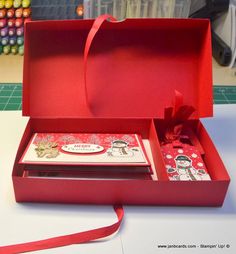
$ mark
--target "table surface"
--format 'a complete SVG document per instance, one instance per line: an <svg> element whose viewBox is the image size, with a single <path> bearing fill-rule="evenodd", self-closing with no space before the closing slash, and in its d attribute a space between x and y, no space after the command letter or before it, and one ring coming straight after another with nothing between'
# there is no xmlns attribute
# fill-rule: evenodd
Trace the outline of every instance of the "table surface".
<svg viewBox="0 0 236 254"><path fill-rule="evenodd" d="M82 253L126 253L146 253L151 254L164 253L236 253L236 244L235 240L236 230L236 172L234 168L236 164L235 148L236 142L236 105L214 105L215 118L204 119L203 122L210 134L220 154L231 177L231 183L223 207L219 208L197 207L169 207L125 206L125 217L119 232L106 239L96 241L92 243L70 246L35 252L33 253L48 254L55 253L59 254ZM2 245L25 242L87 230L102 226L109 225L116 221L116 216L111 206L76 205L15 203L11 178L11 172L18 144L28 119L21 116L21 111L1 111L0 152L1 171L0 176L0 246ZM180 248L167 248L163 245L187 245ZM211 248L201 248L200 244L211 245Z"/></svg>

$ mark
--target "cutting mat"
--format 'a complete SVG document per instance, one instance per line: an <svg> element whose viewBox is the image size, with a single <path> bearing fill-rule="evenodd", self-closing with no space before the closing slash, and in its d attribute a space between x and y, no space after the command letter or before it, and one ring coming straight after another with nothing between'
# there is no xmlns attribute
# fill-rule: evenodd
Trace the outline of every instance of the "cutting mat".
<svg viewBox="0 0 236 254"><path fill-rule="evenodd" d="M22 104L22 85L19 83L3 83L1 84L0 85L0 110L21 110ZM214 103L217 104L236 104L236 86L220 86L216 85L215 87L214 85Z"/></svg>

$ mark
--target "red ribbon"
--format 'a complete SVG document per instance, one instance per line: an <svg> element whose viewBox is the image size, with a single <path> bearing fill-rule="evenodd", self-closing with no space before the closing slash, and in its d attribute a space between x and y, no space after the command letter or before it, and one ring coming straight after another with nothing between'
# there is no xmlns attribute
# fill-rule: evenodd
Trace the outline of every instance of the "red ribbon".
<svg viewBox="0 0 236 254"><path fill-rule="evenodd" d="M12 245L6 246L1 246L0 249L0 254L13 254L22 253L47 249L65 246L75 244L77 244L89 242L93 240L100 239L108 236L116 232L119 228L122 221L124 215L124 211L122 206L114 206L114 209L118 218L117 222L111 225L91 230L73 234L62 236L50 238L48 239L31 242Z"/></svg>
<svg viewBox="0 0 236 254"><path fill-rule="evenodd" d="M85 42L84 57L84 87L86 104L89 109L88 97L87 84L87 63L89 51L90 49L95 36L99 30L102 24L109 19L109 20L113 22L117 21L114 17L108 14L104 14L104 15L99 16L94 22L90 31L87 37L86 44Z"/></svg>
<svg viewBox="0 0 236 254"><path fill-rule="evenodd" d="M192 114L195 110L193 106L183 105L183 96L180 92L176 91L175 92L175 99L173 107L167 108L165 110L165 120L167 124L165 135L165 141L163 142L172 142L179 139L183 128L183 126L186 121Z"/></svg>

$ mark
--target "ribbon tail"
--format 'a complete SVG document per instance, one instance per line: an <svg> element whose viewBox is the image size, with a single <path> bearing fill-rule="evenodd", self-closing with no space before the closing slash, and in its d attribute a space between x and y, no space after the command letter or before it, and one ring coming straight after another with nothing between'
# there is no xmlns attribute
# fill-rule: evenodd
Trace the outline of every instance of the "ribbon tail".
<svg viewBox="0 0 236 254"><path fill-rule="evenodd" d="M111 225L99 228L78 233L51 238L43 240L35 241L31 242L12 245L5 246L1 246L0 249L0 254L15 254L24 253L32 251L37 251L47 249L54 248L71 245L73 244L77 244L89 242L93 240L100 239L108 236L114 233L118 230L123 219L124 213L123 207L121 206L114 206L114 209L116 213L118 220L117 222Z"/></svg>

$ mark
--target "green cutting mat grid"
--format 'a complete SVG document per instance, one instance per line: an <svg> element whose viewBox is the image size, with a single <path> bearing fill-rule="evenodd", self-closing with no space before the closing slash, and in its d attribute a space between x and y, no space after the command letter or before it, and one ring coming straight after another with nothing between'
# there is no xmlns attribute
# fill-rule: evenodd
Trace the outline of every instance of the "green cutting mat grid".
<svg viewBox="0 0 236 254"><path fill-rule="evenodd" d="M214 103L217 104L236 104L236 86L214 86Z"/></svg>
<svg viewBox="0 0 236 254"><path fill-rule="evenodd" d="M21 110L22 104L22 88L21 84L1 84L0 87L0 110Z"/></svg>
<svg viewBox="0 0 236 254"><path fill-rule="evenodd" d="M17 83L18 84L0 84L0 111L5 110L21 110L22 106L22 85ZM214 103L217 104L236 104L236 86L214 86Z"/></svg>

